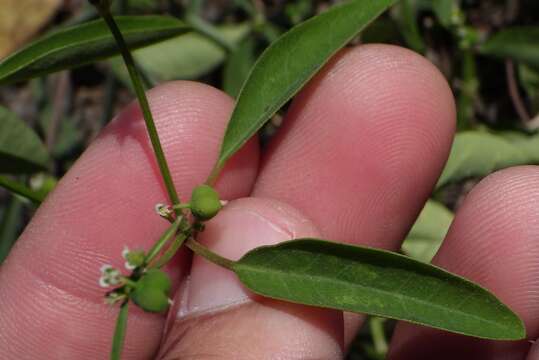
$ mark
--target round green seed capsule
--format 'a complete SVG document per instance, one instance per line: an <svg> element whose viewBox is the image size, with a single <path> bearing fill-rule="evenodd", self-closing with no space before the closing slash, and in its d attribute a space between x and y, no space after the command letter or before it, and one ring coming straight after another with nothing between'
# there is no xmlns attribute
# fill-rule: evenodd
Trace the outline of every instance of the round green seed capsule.
<svg viewBox="0 0 539 360"><path fill-rule="evenodd" d="M167 310L169 306L168 297L164 292L157 288L150 286L141 285L136 287L134 291L130 295L131 299L140 307L144 310L148 312L163 312Z"/></svg>
<svg viewBox="0 0 539 360"><path fill-rule="evenodd" d="M159 289L167 295L170 291L171 287L171 282L169 276L164 272L158 269L149 269L141 278L139 281L143 284L151 286Z"/></svg>
<svg viewBox="0 0 539 360"><path fill-rule="evenodd" d="M218 193L210 186L206 185L199 185L193 190L190 203L191 207L191 211L194 216L199 220L204 221L208 220L214 217L219 211L222 207L219 197Z"/></svg>
<svg viewBox="0 0 539 360"><path fill-rule="evenodd" d="M170 280L167 274L160 270L156 269L150 269L139 279L135 288L130 294L131 299L144 310L150 312L163 312L167 310L169 306L169 301L168 301L171 284Z"/></svg>

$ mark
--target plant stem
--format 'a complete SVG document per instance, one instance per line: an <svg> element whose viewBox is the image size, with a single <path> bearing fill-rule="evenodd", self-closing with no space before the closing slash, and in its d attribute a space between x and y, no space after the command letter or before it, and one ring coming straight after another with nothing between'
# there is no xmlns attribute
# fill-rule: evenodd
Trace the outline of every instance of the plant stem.
<svg viewBox="0 0 539 360"><path fill-rule="evenodd" d="M127 324L128 304L127 299L121 306L116 325L110 359L113 360L120 360L126 331Z"/></svg>
<svg viewBox="0 0 539 360"><path fill-rule="evenodd" d="M181 232L177 234L169 248L165 252L156 262L155 264L150 267L160 268L166 265L174 256L188 237L188 232Z"/></svg>
<svg viewBox="0 0 539 360"><path fill-rule="evenodd" d="M99 12L109 27L117 43L130 76L137 97L142 111L146 126L162 177L170 199L173 205L179 204L180 202L160 141L150 108L144 90L141 79L135 65L134 60L115 21L108 8L98 7ZM180 210L177 210L175 214L180 215Z"/></svg>
<svg viewBox="0 0 539 360"><path fill-rule="evenodd" d="M159 254L170 238L171 238L175 235L179 228L181 223L183 222L183 217L179 216L181 217L177 217L170 227L166 230L157 242L155 243L146 256L145 263L148 264Z"/></svg>
<svg viewBox="0 0 539 360"><path fill-rule="evenodd" d="M383 325L384 325L385 319L377 317L372 317L369 321L369 325L372 336L373 341L375 350L378 355L385 356L388 350L388 345L387 343Z"/></svg>
<svg viewBox="0 0 539 360"><path fill-rule="evenodd" d="M213 252L192 238L191 238L184 244L189 248L198 255L203 257L209 261L215 264L228 269L232 270L235 262L229 259L223 257Z"/></svg>
<svg viewBox="0 0 539 360"><path fill-rule="evenodd" d="M45 196L44 194L34 191L23 184L0 175L0 186L8 190L13 193L21 196L30 200L38 205L44 200Z"/></svg>

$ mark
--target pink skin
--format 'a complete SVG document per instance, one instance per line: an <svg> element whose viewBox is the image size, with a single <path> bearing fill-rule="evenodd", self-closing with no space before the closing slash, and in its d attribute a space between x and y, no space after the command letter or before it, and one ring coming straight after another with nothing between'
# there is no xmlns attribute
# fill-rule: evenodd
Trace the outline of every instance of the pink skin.
<svg viewBox="0 0 539 360"><path fill-rule="evenodd" d="M446 159L453 135L455 113L452 95L444 79L430 63L409 51L392 46L370 45L342 51L295 99L283 127L262 158L260 169L256 142L252 141L234 158L217 184L223 199L251 198L232 201L210 224L200 240L218 252L235 259L252 247L304 236L315 236L396 250L433 187ZM167 201L137 107L129 106L90 147L40 209L0 271L0 347L5 358L26 358L107 359L117 310L102 304L103 289L97 285L100 264L107 263L122 267L121 248L148 248L167 225L153 213L154 204ZM159 358L341 359L348 341L361 319L334 311L284 303L252 296L227 271L196 257L189 268L188 252L183 252L169 269L179 289L165 329L165 317L133 311L129 321L125 359L146 359L159 352ZM436 261L444 267L473 278L494 291L524 318L531 338L538 336L539 319L536 295L539 289L537 260L538 244L534 239L538 198L539 172L533 167L511 169L487 179L465 202ZM191 82L176 82L152 90L149 96L163 143L180 194L185 198L194 186L204 180L212 166L233 102L218 90ZM507 358L525 359L528 344L524 343L510 346L465 339L430 330L399 324L391 356L416 359L427 346L443 348L464 341L481 354L502 354ZM467 345L456 350L466 356Z"/></svg>

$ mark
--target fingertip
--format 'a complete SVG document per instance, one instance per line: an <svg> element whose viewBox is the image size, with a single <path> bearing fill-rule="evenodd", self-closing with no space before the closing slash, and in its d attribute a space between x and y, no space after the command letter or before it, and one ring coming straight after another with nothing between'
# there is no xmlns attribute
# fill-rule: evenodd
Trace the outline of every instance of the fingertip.
<svg viewBox="0 0 539 360"><path fill-rule="evenodd" d="M426 200L440 173L449 153L455 127L455 109L453 97L446 81L437 69L423 57L400 47L384 45L365 45L341 51L306 87L295 99L275 140L270 144L255 185L254 194L280 199L294 206L313 219L326 238L349 242L360 241L371 246L396 248ZM333 215L332 221L327 221L328 213Z"/></svg>
<svg viewBox="0 0 539 360"><path fill-rule="evenodd" d="M528 339L536 339L539 335L539 267L536 262L539 255L539 243L537 239L539 232L539 223L536 216L539 211L539 166L520 166L499 171L483 179L467 196L456 214L455 219L439 251L433 260L435 264L484 286L515 312L525 323ZM397 326L391 346L391 359L427 358L436 354L443 354L449 358L523 359L530 347L529 341L506 342L482 340L456 335L403 323ZM428 346L420 347L426 338Z"/></svg>

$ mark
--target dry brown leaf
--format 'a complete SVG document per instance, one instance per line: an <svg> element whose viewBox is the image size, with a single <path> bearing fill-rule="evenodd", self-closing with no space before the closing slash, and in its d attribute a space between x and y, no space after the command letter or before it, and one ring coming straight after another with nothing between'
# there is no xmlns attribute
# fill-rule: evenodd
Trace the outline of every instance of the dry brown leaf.
<svg viewBox="0 0 539 360"><path fill-rule="evenodd" d="M50 19L62 2L61 0L0 0L0 58L4 57L19 47L32 37Z"/></svg>

